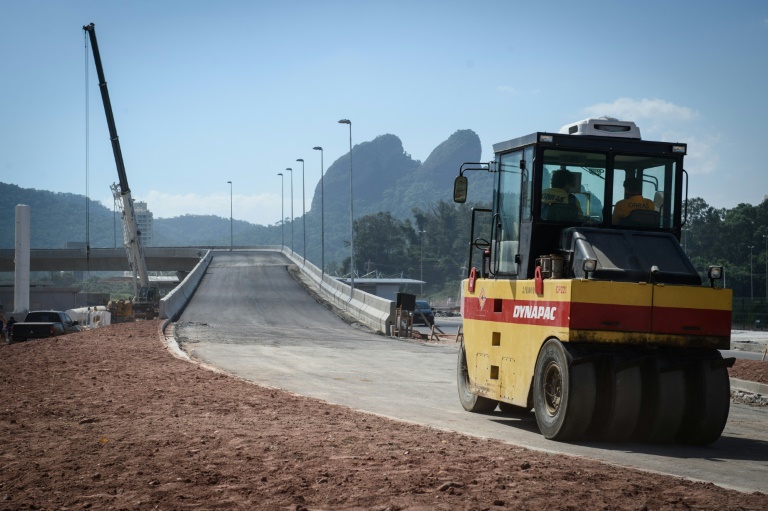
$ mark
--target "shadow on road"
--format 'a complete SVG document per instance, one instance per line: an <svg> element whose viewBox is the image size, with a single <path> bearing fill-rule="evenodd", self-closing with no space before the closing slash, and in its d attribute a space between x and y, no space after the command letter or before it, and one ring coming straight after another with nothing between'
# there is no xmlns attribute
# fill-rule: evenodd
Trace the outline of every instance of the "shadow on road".
<svg viewBox="0 0 768 511"><path fill-rule="evenodd" d="M710 446L698 446L677 444L667 445L643 444L615 444L615 448L609 444L590 444L594 447L608 449L618 449L628 452L634 452L674 458L695 459L705 459L713 461L736 461L740 460L749 461L763 461L768 460L768 442L758 440L734 437L724 435Z"/></svg>
<svg viewBox="0 0 768 511"><path fill-rule="evenodd" d="M538 434L541 434L536 421L535 415L533 412L525 413L513 413L495 412L492 416L491 421L504 426L514 427L514 428Z"/></svg>
<svg viewBox="0 0 768 511"><path fill-rule="evenodd" d="M729 436L724 434L713 444L706 446L679 444L649 444L630 442L607 442L589 440L576 442L562 442L568 444L591 448L597 450L644 454L672 458L695 459L703 459L713 461L763 461L768 460L768 442L752 439ZM488 417L492 422L502 425L533 433L540 434L534 413L520 414L495 412Z"/></svg>

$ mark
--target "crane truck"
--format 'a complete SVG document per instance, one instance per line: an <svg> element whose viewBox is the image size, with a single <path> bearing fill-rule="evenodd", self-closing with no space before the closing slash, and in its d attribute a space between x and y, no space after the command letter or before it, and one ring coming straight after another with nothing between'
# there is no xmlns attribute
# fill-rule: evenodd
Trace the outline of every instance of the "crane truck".
<svg viewBox="0 0 768 511"><path fill-rule="evenodd" d="M534 411L539 430L547 439L664 442L710 444L720 437L729 414L730 392L727 368L735 361L723 358L718 350L730 347L732 292L719 285L724 268L710 265L705 280L694 267L679 243L686 216L688 177L683 165L687 144L643 140L635 123L611 118L588 119L564 126L559 132L538 132L494 145L494 162L462 164L454 184L454 202L465 203L468 189L467 171L492 172L494 183L492 209L472 209L468 272L460 287L464 334L457 361L458 399L465 410L478 413Z"/></svg>
<svg viewBox="0 0 768 511"><path fill-rule="evenodd" d="M94 23L82 27L89 37L99 82L99 86L103 103L119 179L119 183L113 184L111 188L116 201L120 206L123 219L124 243L133 277L134 294L131 302L133 314L146 319L151 319L157 316L160 295L158 287L150 284L148 270L135 215L134 205L128 181L117 132L95 32Z"/></svg>

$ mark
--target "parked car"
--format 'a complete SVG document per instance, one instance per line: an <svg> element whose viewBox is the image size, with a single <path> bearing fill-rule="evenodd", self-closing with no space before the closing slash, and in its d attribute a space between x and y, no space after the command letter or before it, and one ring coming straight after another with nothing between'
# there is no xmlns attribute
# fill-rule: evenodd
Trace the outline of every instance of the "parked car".
<svg viewBox="0 0 768 511"><path fill-rule="evenodd" d="M432 326L434 324L435 320L434 312L432 310L427 301L416 300L416 309L414 312L412 324L425 324L428 326ZM424 316L426 319L426 324L424 320Z"/></svg>
<svg viewBox="0 0 768 511"><path fill-rule="evenodd" d="M58 311L48 310L46 311L30 311L23 322L14 323L11 330L11 341L14 342L26 341L28 339L36 339L52 337L69 333L81 331L77 321L73 321L64 311Z"/></svg>

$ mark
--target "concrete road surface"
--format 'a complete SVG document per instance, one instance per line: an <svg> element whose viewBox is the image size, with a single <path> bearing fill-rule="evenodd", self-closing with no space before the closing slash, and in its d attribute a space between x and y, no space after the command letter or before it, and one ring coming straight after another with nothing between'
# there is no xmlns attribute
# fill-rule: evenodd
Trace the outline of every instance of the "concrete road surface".
<svg viewBox="0 0 768 511"><path fill-rule="evenodd" d="M615 464L705 481L745 491L764 491L768 473L768 410L733 404L728 424L722 438L709 447L662 445L592 443L572 444L547 441L539 433L533 413L514 415L499 413L482 415L465 412L460 405L456 393L456 345L433 345L379 336L350 327L309 296L287 271L288 260L278 253L253 251L216 254L197 292L176 325L176 336L185 351L196 359L252 381L377 414L477 436L493 438L535 449L580 456Z"/></svg>

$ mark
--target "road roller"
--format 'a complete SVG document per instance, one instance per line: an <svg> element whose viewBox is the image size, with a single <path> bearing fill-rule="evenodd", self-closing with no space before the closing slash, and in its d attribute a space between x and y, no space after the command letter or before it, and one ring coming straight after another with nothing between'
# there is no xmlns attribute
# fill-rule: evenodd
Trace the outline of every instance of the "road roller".
<svg viewBox="0 0 768 511"><path fill-rule="evenodd" d="M541 433L550 440L710 444L720 437L728 417L730 401L728 370L735 360L723 358L719 351L730 347L732 292L723 286L723 267L715 265L696 270L679 241L686 224L688 176L684 166L687 144L643 140L636 123L607 117L582 120L562 127L558 132L538 132L494 145L494 161L463 163L454 184L454 202L465 203L473 172L491 172L494 184L491 208L473 208L465 279L461 283L462 340L457 361L458 396L463 409L477 413L534 413Z"/></svg>

